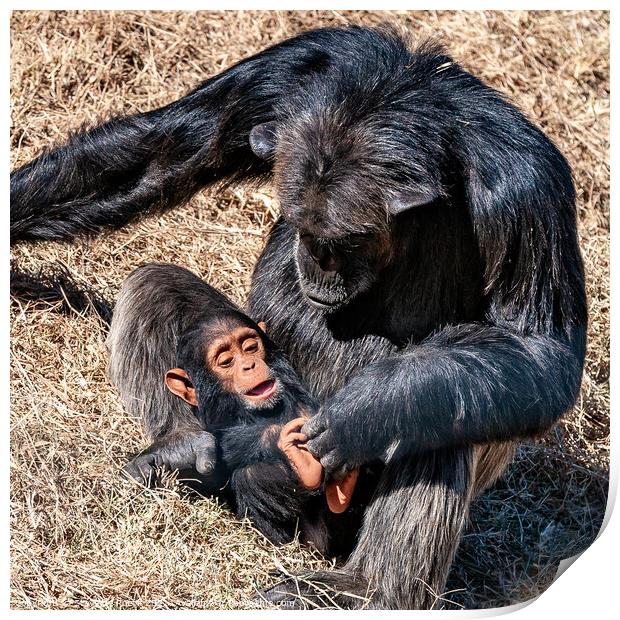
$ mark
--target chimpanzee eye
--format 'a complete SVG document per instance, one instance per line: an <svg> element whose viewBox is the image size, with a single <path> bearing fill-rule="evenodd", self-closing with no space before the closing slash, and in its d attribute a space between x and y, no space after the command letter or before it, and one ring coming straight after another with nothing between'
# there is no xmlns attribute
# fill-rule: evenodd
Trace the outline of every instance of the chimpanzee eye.
<svg viewBox="0 0 620 620"><path fill-rule="evenodd" d="M234 356L232 354L228 353L222 353L218 358L217 362L218 366L225 368L232 366L234 360Z"/></svg>
<svg viewBox="0 0 620 620"><path fill-rule="evenodd" d="M252 353L256 352L259 348L259 344L257 339L249 339L245 341L243 345L243 349L245 352Z"/></svg>

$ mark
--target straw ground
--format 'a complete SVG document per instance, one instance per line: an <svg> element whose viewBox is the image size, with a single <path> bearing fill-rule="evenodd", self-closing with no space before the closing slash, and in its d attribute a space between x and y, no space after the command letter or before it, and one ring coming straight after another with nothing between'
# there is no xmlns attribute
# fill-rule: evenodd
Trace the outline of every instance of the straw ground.
<svg viewBox="0 0 620 620"><path fill-rule="evenodd" d="M582 393L575 411L541 442L524 445L504 480L477 502L451 577L448 598L466 607L503 605L535 596L552 580L559 560L585 549L597 534L605 508L608 464L609 294L608 286L609 180L608 153L609 125L608 14L599 12L488 13L245 12L197 13L14 12L11 23L12 165L22 164L84 122L90 125L112 113L132 113L167 103L240 58L306 28L329 25L392 22L415 38L443 38L451 53L469 69L508 95L557 142L572 164L578 189L580 233L587 268L590 317L589 348ZM211 499L188 499L172 478L164 491L147 491L120 479L118 472L128 454L146 445L138 425L125 414L106 376L105 331L94 316L64 317L44 308L14 302L11 309L11 494L12 605L17 608L234 608L250 606L255 586L266 585L275 566L291 572L328 563L293 543L278 549ZM250 193L239 188L218 196L204 191L187 205L161 217L144 220L121 231L71 245L53 243L18 247L12 254L22 266L33 270L56 261L111 299L130 270L147 261L162 260L187 266L238 301L245 299L252 265L278 209L268 190Z"/></svg>

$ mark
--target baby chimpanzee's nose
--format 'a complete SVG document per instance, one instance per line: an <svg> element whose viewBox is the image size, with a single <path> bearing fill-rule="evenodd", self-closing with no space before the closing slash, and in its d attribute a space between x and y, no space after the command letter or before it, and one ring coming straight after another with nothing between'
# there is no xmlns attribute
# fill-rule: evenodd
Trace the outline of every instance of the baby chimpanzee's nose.
<svg viewBox="0 0 620 620"><path fill-rule="evenodd" d="M255 365L255 361L253 356L246 356L242 361L242 369L246 371L254 369Z"/></svg>
<svg viewBox="0 0 620 620"><path fill-rule="evenodd" d="M300 234L300 239L303 244L314 261L318 264L322 271L329 272L333 272L337 271L339 264L337 259L330 244L309 234Z"/></svg>

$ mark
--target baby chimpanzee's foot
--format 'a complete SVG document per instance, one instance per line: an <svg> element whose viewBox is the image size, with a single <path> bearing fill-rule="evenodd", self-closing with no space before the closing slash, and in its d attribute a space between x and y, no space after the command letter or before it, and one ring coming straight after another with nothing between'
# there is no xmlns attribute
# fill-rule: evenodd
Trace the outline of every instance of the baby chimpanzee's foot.
<svg viewBox="0 0 620 620"><path fill-rule="evenodd" d="M287 576L273 587L260 591L255 598L256 603L274 608L287 609L363 609L369 606L371 593L366 583L362 580L357 580L350 574L342 571L324 572L317 571Z"/></svg>

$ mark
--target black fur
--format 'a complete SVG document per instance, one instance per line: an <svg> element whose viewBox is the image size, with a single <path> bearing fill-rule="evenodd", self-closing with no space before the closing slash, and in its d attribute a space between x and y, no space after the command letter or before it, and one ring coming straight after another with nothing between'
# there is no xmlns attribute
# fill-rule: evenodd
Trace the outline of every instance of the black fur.
<svg viewBox="0 0 620 620"><path fill-rule="evenodd" d="M65 145L48 151L11 174L11 243L29 239L72 239L78 234L93 234L106 227L118 228L148 211L167 209L185 201L202 187L215 182L231 182L250 177L259 178L269 173L270 166L254 157L248 145L251 127L276 117L275 106L299 88L312 83L317 75L336 62L353 62L364 49L363 31L326 29L307 33L282 43L238 64L206 82L182 99L157 110L111 120L95 129L77 131Z"/></svg>
<svg viewBox="0 0 620 620"><path fill-rule="evenodd" d="M545 432L577 399L583 367L587 318L582 263L577 242L574 189L568 164L550 140L499 94L462 69L439 48L425 45L412 53L394 33L354 28L308 32L247 59L164 109L101 126L12 174L12 239L63 238L122 224L152 207L168 208L210 182L273 175L283 212L256 267L249 302L249 314L268 323L271 333L323 406L305 429L313 438L310 447L329 471L379 458L389 463L369 507L356 551L344 569L343 587L375 588L371 605L390 608L430 607L442 588L480 472L478 445L497 453L495 476L502 470L499 443ZM268 131L256 131L250 144L251 128L269 122Z"/></svg>

